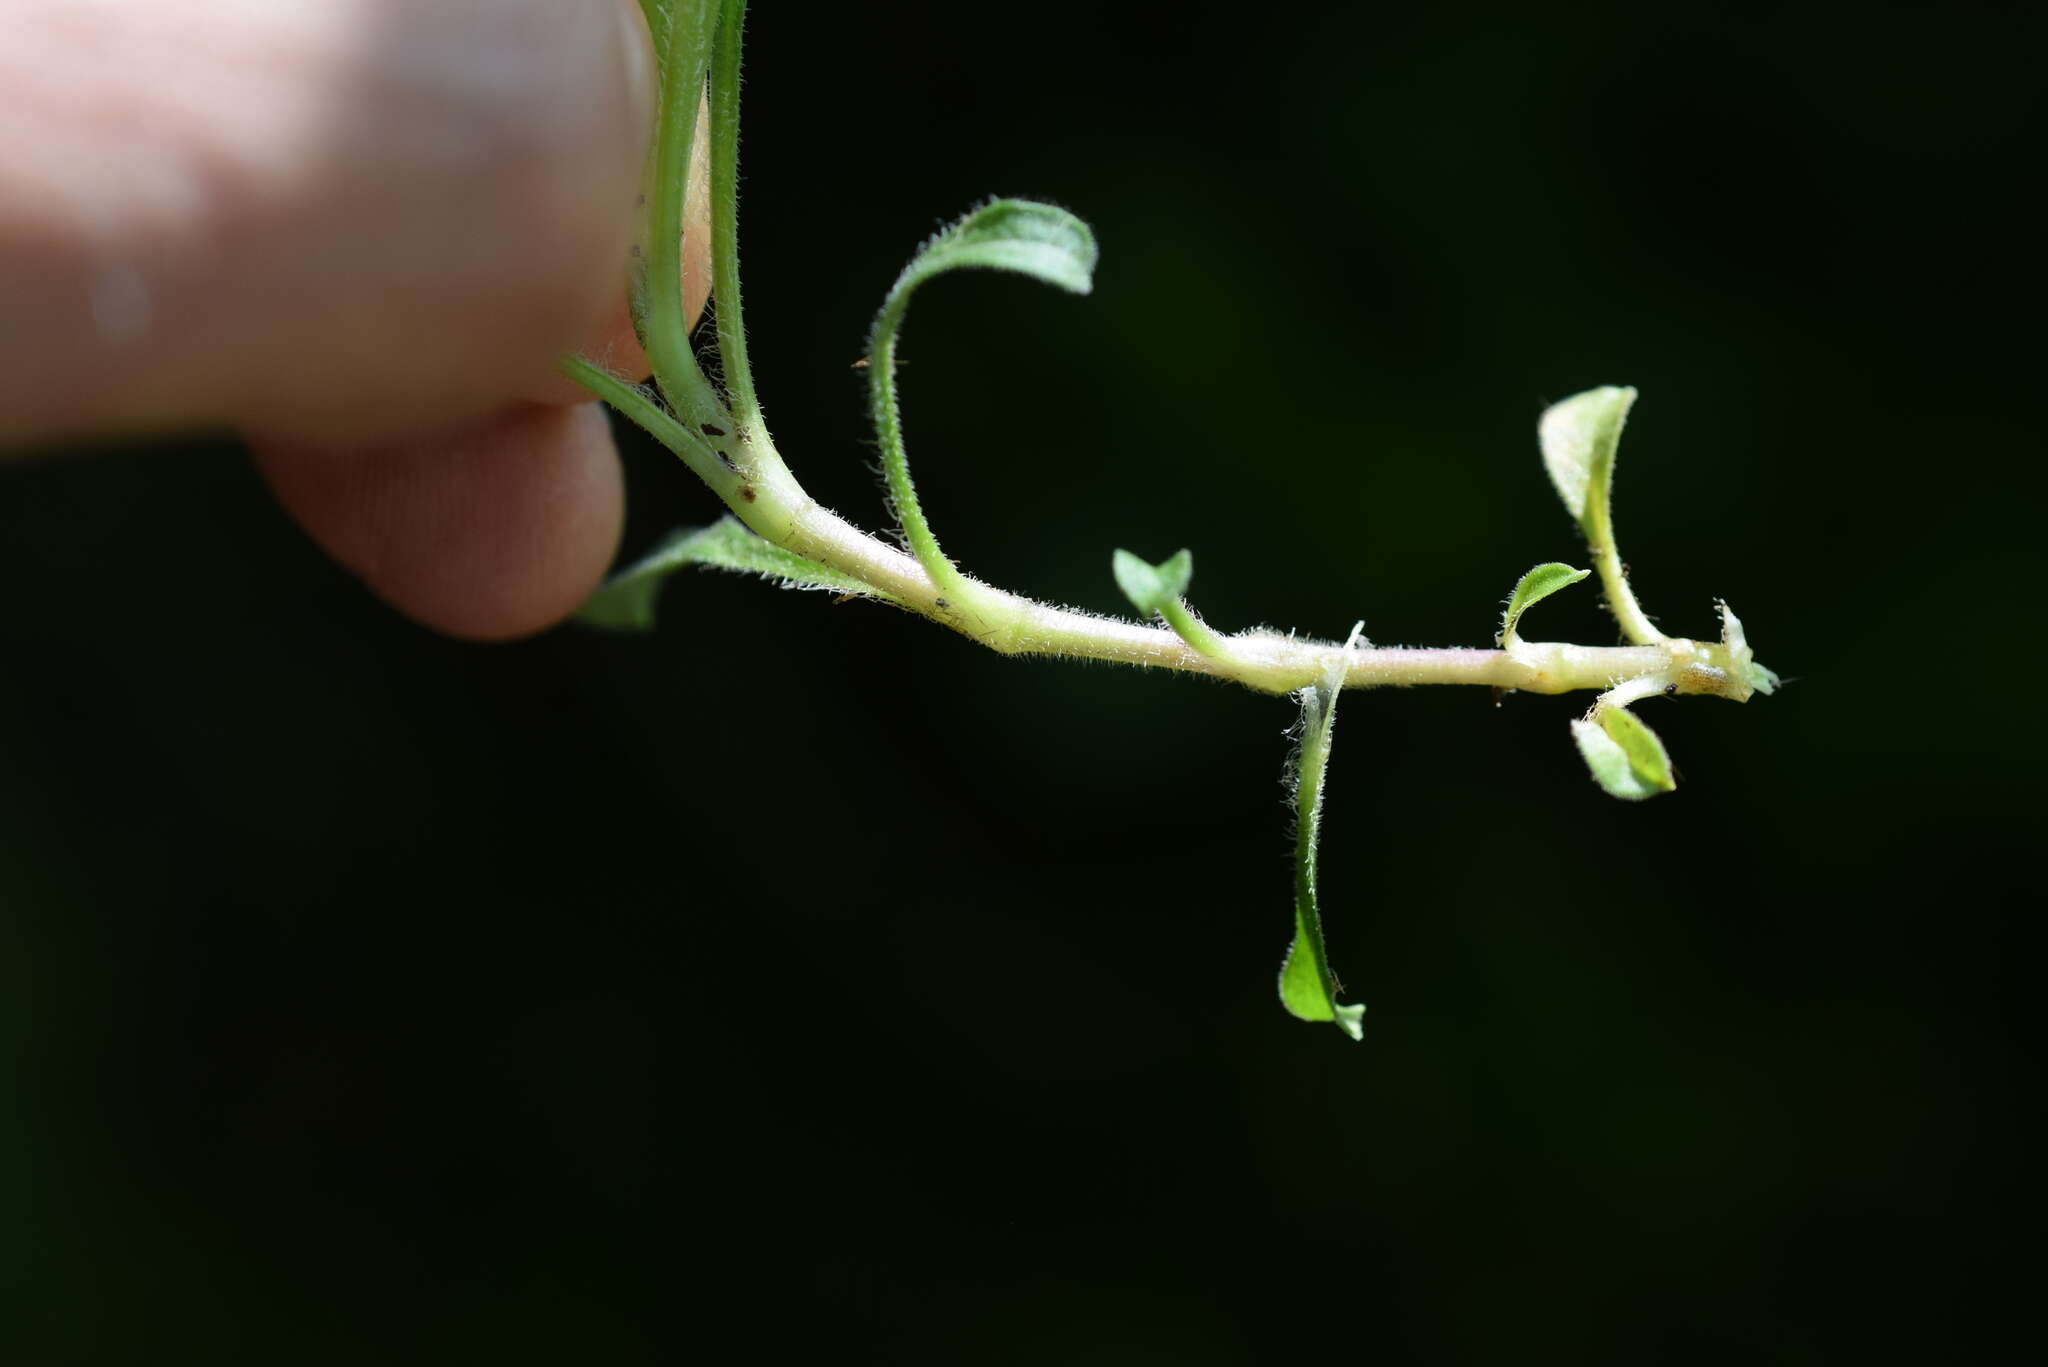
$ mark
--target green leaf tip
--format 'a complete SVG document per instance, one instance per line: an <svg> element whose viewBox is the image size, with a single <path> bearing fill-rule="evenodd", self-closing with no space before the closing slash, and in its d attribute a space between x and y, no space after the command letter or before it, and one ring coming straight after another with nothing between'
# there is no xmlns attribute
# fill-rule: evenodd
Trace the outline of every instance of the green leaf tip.
<svg viewBox="0 0 2048 1367"><path fill-rule="evenodd" d="M1326 991L1313 954L1304 950L1299 931L1288 951L1280 973L1279 992L1284 1008L1296 1018L1313 1023L1333 1022L1353 1040L1362 1040L1364 1004L1337 1005Z"/></svg>
<svg viewBox="0 0 2048 1367"><path fill-rule="evenodd" d="M1624 800L1639 801L1676 788L1667 752L1652 728L1625 707L1598 707L1590 718L1575 719L1571 724L1573 738L1594 779L1607 794Z"/></svg>
<svg viewBox="0 0 2048 1367"><path fill-rule="evenodd" d="M1638 391L1630 387L1607 386L1583 392L1548 407L1539 420L1539 442L1546 470L1570 514L1591 536L1593 516L1605 517L1619 438Z"/></svg>
<svg viewBox="0 0 2048 1367"><path fill-rule="evenodd" d="M858 580L786 550L751 532L734 517L728 516L707 527L678 530L638 562L614 575L587 599L574 618L585 625L620 631L648 631L655 625L655 600L664 581L677 570L698 565L735 572L756 574L780 581L785 587L828 590L866 597L883 597L876 590Z"/></svg>
<svg viewBox="0 0 2048 1367"><path fill-rule="evenodd" d="M1118 549L1113 553L1112 564L1113 575L1120 589L1140 614L1147 618L1159 613L1185 594L1192 577L1192 552L1184 548L1167 560L1155 566L1126 550Z"/></svg>
<svg viewBox="0 0 2048 1367"><path fill-rule="evenodd" d="M1503 646L1512 645L1517 638L1518 621L1527 609L1543 599L1590 576L1589 569L1575 569L1563 563L1552 562L1535 566L1519 580L1512 593L1503 616L1496 643Z"/></svg>
<svg viewBox="0 0 2048 1367"><path fill-rule="evenodd" d="M932 276L955 269L984 268L1023 274L1075 294L1089 294L1099 253L1093 232L1083 220L1055 206L1027 200L997 199L974 210L933 237L907 267L892 293L900 296Z"/></svg>

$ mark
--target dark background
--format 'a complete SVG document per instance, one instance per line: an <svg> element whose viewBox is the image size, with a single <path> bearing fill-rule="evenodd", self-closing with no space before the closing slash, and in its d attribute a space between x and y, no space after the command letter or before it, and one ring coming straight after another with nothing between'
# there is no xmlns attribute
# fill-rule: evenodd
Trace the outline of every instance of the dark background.
<svg viewBox="0 0 2048 1367"><path fill-rule="evenodd" d="M1311 1351L1399 1361L1969 1359L2019 1314L2023 1120L2037 963L2023 948L2040 867L2030 641L2039 616L2038 341L2018 289L2039 225L2019 212L2038 151L2038 33L1999 6L1904 15L1827 8L1100 5L1031 13L909 3L754 21L742 229L757 374L780 445L818 497L872 527L882 515L852 362L881 293L921 236L990 192L1053 198L1095 224L1105 256L1090 300L1009 279L952 277L919 298L902 372L914 469L947 549L999 585L1111 612L1110 549L1197 552L1194 600L1212 620L1419 644L1481 644L1519 572L1581 551L1535 457L1540 406L1600 382L1642 387L1622 459L1618 526L1642 596L1673 632L1706 635L1724 595L1790 688L1749 705L1648 703L1685 786L1640 808L1599 796L1565 731L1584 700L1424 690L1347 697L1331 775L1323 879L1336 964L1370 1012L1362 1045L1285 1017L1272 990L1289 923L1282 702L1190 679L987 655L915 618L719 576L677 582L652 639L560 632L494 649L440 641L385 611L284 522L232 446L198 441L9 467L0 478L0 1334L28 1363L768 1361L811 1350L966 1363L1243 1363ZM633 447L631 551L716 509L668 457ZM1585 587L1538 608L1532 634L1605 643L1613 629Z"/></svg>

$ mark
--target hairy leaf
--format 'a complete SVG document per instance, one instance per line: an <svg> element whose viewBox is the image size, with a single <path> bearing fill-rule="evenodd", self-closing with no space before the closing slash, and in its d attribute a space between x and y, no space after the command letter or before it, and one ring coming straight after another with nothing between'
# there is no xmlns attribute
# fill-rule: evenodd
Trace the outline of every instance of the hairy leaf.
<svg viewBox="0 0 2048 1367"><path fill-rule="evenodd" d="M731 515L707 527L678 530L643 559L609 579L580 607L575 619L587 625L616 630L651 630L655 623L654 601L667 577L680 569L698 565L735 572L757 574L794 588L823 589L869 597L886 597L862 582L772 544L752 532Z"/></svg>
<svg viewBox="0 0 2048 1367"><path fill-rule="evenodd" d="M1633 388L1608 386L1584 392L1549 407L1539 419L1539 441L1546 468L1568 511L1591 536L1596 518L1604 523L1611 492L1611 479L1619 438L1637 391Z"/></svg>
<svg viewBox="0 0 2048 1367"><path fill-rule="evenodd" d="M1609 795L1626 800L1642 800L1677 787L1664 746L1651 728L1626 707L1608 707L1600 709L1593 720L1577 719L1571 723L1572 735L1593 777Z"/></svg>
<svg viewBox="0 0 2048 1367"><path fill-rule="evenodd" d="M1063 209L1034 201L998 199L976 209L929 240L903 272L891 292L891 305L931 277L954 269L979 268L1003 270L1027 275L1075 294L1089 294L1099 250L1089 225Z"/></svg>
<svg viewBox="0 0 2048 1367"><path fill-rule="evenodd" d="M1118 586L1140 614L1148 618L1158 613L1185 594L1192 577L1192 552L1184 548L1156 567L1127 550L1119 549L1113 553L1112 568Z"/></svg>
<svg viewBox="0 0 2048 1367"><path fill-rule="evenodd" d="M1518 581L1505 610L1496 644L1507 645L1515 642L1519 620L1529 607L1560 590L1589 577L1591 570L1573 568L1562 563L1552 562L1535 566Z"/></svg>

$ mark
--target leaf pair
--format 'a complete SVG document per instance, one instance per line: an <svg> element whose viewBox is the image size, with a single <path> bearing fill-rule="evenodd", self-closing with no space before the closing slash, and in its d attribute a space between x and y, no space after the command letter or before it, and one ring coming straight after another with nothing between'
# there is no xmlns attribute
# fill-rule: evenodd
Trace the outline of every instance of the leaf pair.
<svg viewBox="0 0 2048 1367"><path fill-rule="evenodd" d="M1167 560L1155 566L1126 550L1118 549L1113 552L1112 571L1118 587L1141 615L1148 618L1161 613L1171 604L1177 603L1186 592L1192 577L1192 552L1184 548Z"/></svg>

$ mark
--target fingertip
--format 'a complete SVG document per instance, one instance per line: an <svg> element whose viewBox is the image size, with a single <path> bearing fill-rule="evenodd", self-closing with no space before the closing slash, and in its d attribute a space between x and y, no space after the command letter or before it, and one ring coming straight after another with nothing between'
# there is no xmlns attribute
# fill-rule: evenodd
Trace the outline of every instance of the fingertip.
<svg viewBox="0 0 2048 1367"><path fill-rule="evenodd" d="M332 556L399 612L438 632L473 641L509 640L537 633L569 616L599 583L616 550L623 518L623 480L607 420L596 403L565 408L522 404L437 435L337 449L300 441L254 439L250 444L256 465L288 513Z"/></svg>

